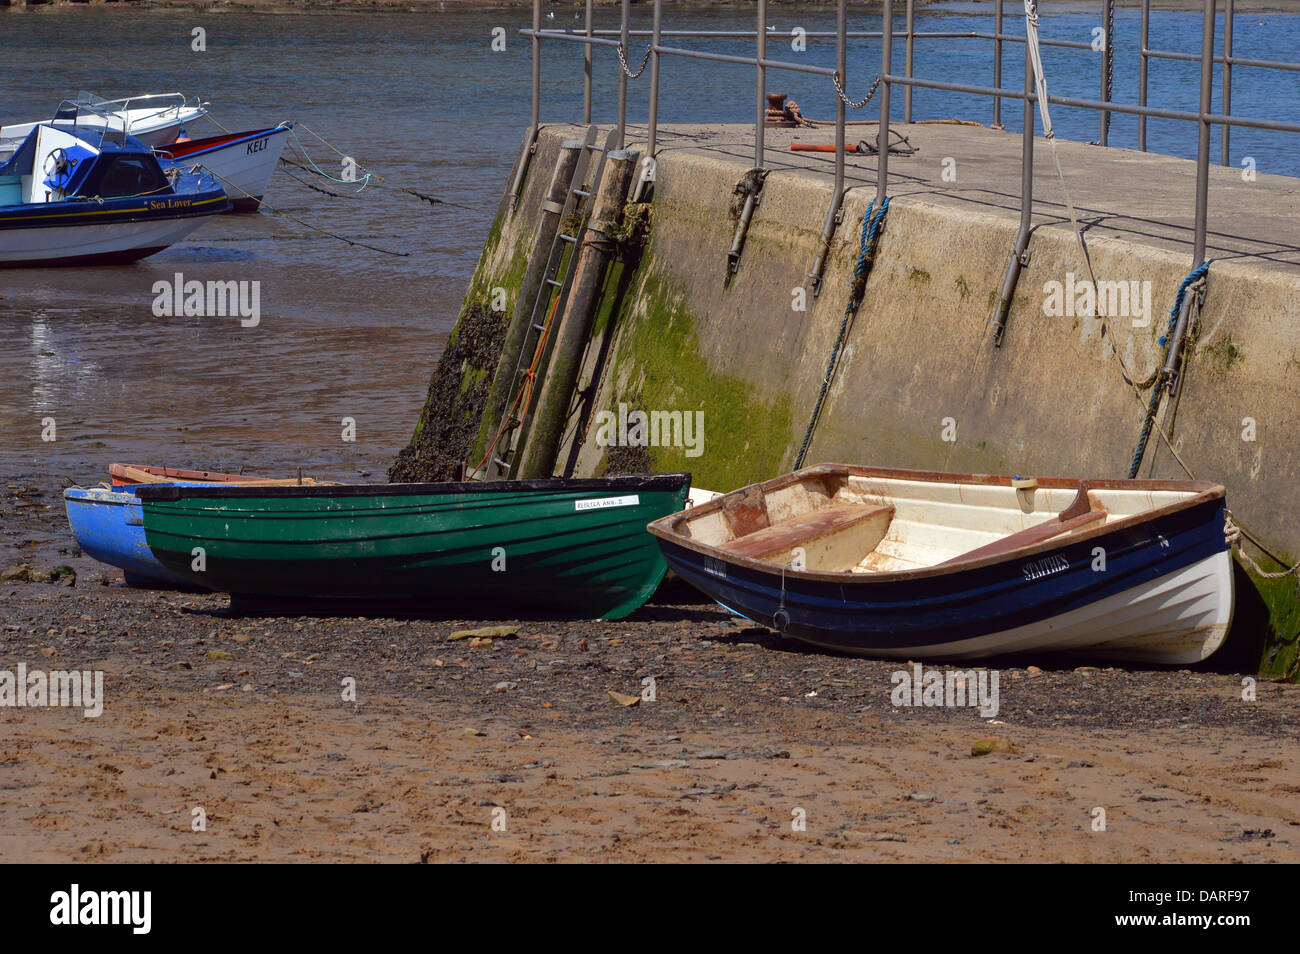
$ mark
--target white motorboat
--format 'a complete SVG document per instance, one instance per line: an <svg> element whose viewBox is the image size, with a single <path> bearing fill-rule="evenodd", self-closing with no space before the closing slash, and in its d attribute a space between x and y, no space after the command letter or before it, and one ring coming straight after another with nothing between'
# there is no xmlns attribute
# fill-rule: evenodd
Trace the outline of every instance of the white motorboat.
<svg viewBox="0 0 1300 954"><path fill-rule="evenodd" d="M179 93L145 94L113 100L108 100L84 90L76 98L62 102L51 120L0 125L0 157L11 154L38 125L51 122L57 126L75 126L85 130L123 132L152 147L168 145L184 134L186 123L193 123L207 114L207 104Z"/></svg>
<svg viewBox="0 0 1300 954"><path fill-rule="evenodd" d="M155 153L164 160L164 165L170 162L183 167L200 166L214 175L230 196L235 211L255 211L262 200L293 126L290 121L274 127L197 139L183 140L155 149Z"/></svg>
<svg viewBox="0 0 1300 954"><path fill-rule="evenodd" d="M0 170L0 267L124 263L151 255L179 241L211 217L231 208L228 196L211 176L172 168L165 171L148 146L122 133L112 140L81 128L38 125Z"/></svg>

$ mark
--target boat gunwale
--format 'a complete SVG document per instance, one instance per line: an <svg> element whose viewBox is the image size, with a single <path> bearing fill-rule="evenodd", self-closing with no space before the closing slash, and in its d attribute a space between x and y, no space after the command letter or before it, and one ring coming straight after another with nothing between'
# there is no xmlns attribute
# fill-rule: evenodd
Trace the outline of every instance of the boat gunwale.
<svg viewBox="0 0 1300 954"><path fill-rule="evenodd" d="M723 500L756 488L765 495L818 476L837 475L980 486L1011 486L1012 476L939 472L828 463L803 469L742 488L650 523L646 529L657 538L731 565L790 580L833 583L880 584L949 576L1019 560L1133 528L1150 521L1226 497L1225 486L1207 481L1096 479L1086 478L1035 477L1039 489L1123 490L1150 491L1196 491L1182 500L1073 533L1055 537L1003 553L970 560L959 558L932 566L912 569L868 572L802 570L752 558L733 555L716 546L703 543L680 533L676 527L687 519L722 510Z"/></svg>
<svg viewBox="0 0 1300 954"><path fill-rule="evenodd" d="M286 133L292 130L292 124L282 124L245 132L227 133L215 136L179 141L152 148L155 154L177 164L183 164L181 160L194 158L214 151L241 145L254 140L280 133Z"/></svg>
<svg viewBox="0 0 1300 954"><path fill-rule="evenodd" d="M247 487L233 484L207 487L181 487L171 484L138 484L137 496L143 501L177 501L185 498L244 499L264 497L287 499L325 497L373 497L431 495L462 495L474 493L507 493L525 491L570 491L574 492L634 490L675 492L690 484L690 473L627 475L599 478L557 478L518 480L416 483L311 485L272 487Z"/></svg>

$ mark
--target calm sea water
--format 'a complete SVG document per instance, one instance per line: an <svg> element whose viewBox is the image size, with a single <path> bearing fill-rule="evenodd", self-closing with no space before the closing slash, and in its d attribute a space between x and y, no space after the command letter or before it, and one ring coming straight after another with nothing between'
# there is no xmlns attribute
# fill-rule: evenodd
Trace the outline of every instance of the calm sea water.
<svg viewBox="0 0 1300 954"><path fill-rule="evenodd" d="M56 475L82 481L99 480L111 459L276 471L300 465L324 476L377 478L410 433L431 367L445 342L528 118L529 44L514 32L529 21L528 11L266 14L83 9L0 14L0 123L43 118L62 97L86 88L107 95L176 90L205 97L222 125L238 130L295 118L389 181L347 198L324 197L277 172L267 203L316 227L404 255L353 247L276 215L228 216L204 227L188 241L139 265L118 268L0 271L0 479ZM662 121L749 121L753 77L748 68L666 60L662 80ZM179 272L187 279L260 281L262 324L249 330L234 319L155 318L152 285ZM989 42L919 41L916 74L988 85L992 79ZM1300 76L1238 69L1234 85L1234 112L1294 119ZM581 50L576 45L548 45L543 118L581 118ZM1300 50L1300 16L1238 16L1236 50L1243 57L1286 59ZM1300 176L1295 139L1244 130L1233 133L1233 162L1252 155L1261 170ZM1099 89L1096 53L1050 50L1046 62L1053 92L1094 97ZM1197 64L1160 61L1152 66L1151 102L1177 108L1196 108ZM1137 13L1126 9L1117 15L1116 99L1136 101ZM989 102L921 90L915 94L915 118L962 117L989 122ZM1189 51L1200 36L1199 13L1160 12L1152 25L1152 46ZM815 117L833 115L833 93L821 79L786 73L771 80ZM988 7L950 4L923 10L918 29L991 29ZM673 9L665 26L695 29L750 29L753 20L740 12ZM1148 139L1153 150L1192 156L1196 131L1180 123L1152 121ZM1044 36L1087 41L1098 19L1095 12L1045 14ZM833 13L774 8L771 20L778 32L832 29ZM597 55L597 120L613 119L616 63L610 50ZM862 40L852 53L850 95L860 97L878 68L878 44ZM1059 108L1056 119L1063 138L1096 139L1096 116ZM631 119L644 121L648 74L632 84ZM1135 120L1116 115L1110 142L1133 146ZM432 207L394 188L397 183L464 205ZM743 40L687 40L702 49L747 53ZM1020 85L1019 48L1007 46L1005 84ZM833 64L833 44L813 43L805 55L810 62ZM321 164L339 159L303 132L303 139ZM491 51L492 28L507 29L507 51ZM191 51L192 28L206 30L207 52ZM45 418L55 419L56 441L39 439ZM1003 118L1015 130L1020 106L1008 101ZM343 441L343 418L355 420L356 441ZM605 9L597 25L616 27L617 11ZM547 26L578 26L563 10ZM875 30L879 18L860 17L854 27ZM636 9L636 24L649 27L649 9ZM771 56L796 56L774 39ZM1024 31L1009 11L1007 31Z"/></svg>

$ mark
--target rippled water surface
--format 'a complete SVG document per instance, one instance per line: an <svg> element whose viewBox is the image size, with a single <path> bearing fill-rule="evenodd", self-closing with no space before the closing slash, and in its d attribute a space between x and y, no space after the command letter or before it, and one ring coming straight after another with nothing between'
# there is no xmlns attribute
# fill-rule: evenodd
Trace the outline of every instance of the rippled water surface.
<svg viewBox="0 0 1300 954"><path fill-rule="evenodd" d="M516 35L528 12L266 14L84 9L0 14L0 123L44 118L61 98L86 88L108 95L170 90L203 95L222 125L244 129L294 118L388 180L347 199L321 195L278 171L267 203L315 228L269 214L224 217L202 227L190 240L138 265L117 268L0 271L0 474L99 480L110 460L279 471L298 466L332 477L382 479L383 468L410 434L430 369L448 334L529 116L528 43ZM746 121L751 117L752 83L748 69L674 59L663 68L662 121ZM153 317L153 284L181 273L187 279L260 280L262 321L243 329L235 319ZM992 80L988 42L920 41L917 74L986 85ZM1300 17L1272 14L1236 18L1237 52L1244 57L1287 59L1300 49ZM578 119L581 105L581 49L548 46L543 118ZM1236 71L1233 111L1265 117L1297 103L1297 76ZM1233 162L1252 155L1262 171L1300 174L1294 140L1243 130L1233 134ZM1097 55L1086 51L1048 51L1048 69L1054 93L1096 96ZM1176 108L1195 108L1197 65L1163 61L1152 66L1151 102ZM1137 11L1118 13L1116 99L1135 101ZM1152 25L1152 46L1189 51L1199 38L1200 14L1161 12ZM916 118L959 116L989 122L988 102L918 90ZM830 116L833 101L825 80L785 74L770 84L793 95L810 115ZM989 29L987 7L945 5L925 10L918 29ZM665 25L698 29L750 29L753 21L743 13L672 9ZM1194 153L1194 130L1178 123L1152 122L1150 148L1186 156ZM879 67L876 41L860 41L852 56L850 94L861 95ZM1044 34L1088 41L1096 13L1044 15ZM772 8L776 31L830 29L834 13ZM597 120L613 117L614 54L601 49L597 62ZM1059 110L1063 138L1096 139L1097 119L1091 114ZM1111 142L1132 147L1135 121L1116 115ZM631 119L643 120L647 75L632 84ZM301 133L316 161L337 172L338 156ZM700 49L746 53L741 40L692 41ZM1008 45L1005 84L1020 83L1019 49ZM433 207L399 190L401 184L457 203ZM813 44L806 55L811 62L833 64L833 46ZM507 28L507 51L491 51L491 30ZM189 48L195 25L207 30L207 52ZM332 232L400 255L345 244L317 230ZM342 441L342 419L356 420L356 442ZM55 419L57 441L40 440L45 418ZM547 26L577 26L563 8ZM1019 104L1007 103L1003 114L1013 130ZM616 26L616 11L602 10L600 26ZM787 45L773 41L772 56L793 56ZM649 27L649 9L637 8L637 25ZM862 18L854 27L875 30L878 18ZM1021 24L1008 12L1009 33Z"/></svg>

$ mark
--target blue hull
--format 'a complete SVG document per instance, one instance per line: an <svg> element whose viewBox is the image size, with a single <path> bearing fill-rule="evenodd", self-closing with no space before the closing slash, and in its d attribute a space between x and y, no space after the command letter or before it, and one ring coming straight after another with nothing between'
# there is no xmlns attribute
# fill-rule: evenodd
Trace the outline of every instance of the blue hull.
<svg viewBox="0 0 1300 954"><path fill-rule="evenodd" d="M926 655L927 649L968 641L1037 626L1050 628L1056 618L1111 600L1122 603L1125 595L1158 586L1160 581L1225 552L1224 500L1220 497L1031 555L945 572L882 580L867 573L832 581L785 573L777 565L768 570L727 561L659 536L659 542L670 568L705 594L741 616L818 645L866 655ZM1097 547L1105 550L1105 571L1094 571Z"/></svg>
<svg viewBox="0 0 1300 954"><path fill-rule="evenodd" d="M134 493L109 491L105 489L69 488L64 494L69 522L80 547L89 556L98 561L123 570L128 585L193 589L194 584L164 567L153 555L146 543L141 503Z"/></svg>

